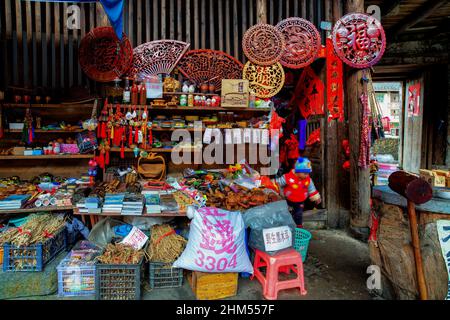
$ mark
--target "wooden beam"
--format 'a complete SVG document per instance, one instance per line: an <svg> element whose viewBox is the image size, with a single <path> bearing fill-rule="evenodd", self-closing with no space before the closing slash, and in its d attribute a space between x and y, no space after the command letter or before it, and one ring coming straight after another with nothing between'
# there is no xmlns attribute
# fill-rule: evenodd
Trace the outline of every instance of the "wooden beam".
<svg viewBox="0 0 450 320"><path fill-rule="evenodd" d="M381 17L384 17L395 14L397 11L400 5L406 1L402 0L384 0L380 7L381 15Z"/></svg>
<svg viewBox="0 0 450 320"><path fill-rule="evenodd" d="M362 81L363 71L351 68L347 68L346 77L346 105L348 109L349 131L350 155L350 210L351 216L350 223L353 231L359 234L363 233L363 238L368 232L368 223L370 215L370 188L369 169L363 169L358 166L359 153L361 139L362 111L362 107L360 101L360 97L363 92L363 88ZM364 0L347 0L345 9L347 13L354 12L364 12Z"/></svg>
<svg viewBox="0 0 450 320"><path fill-rule="evenodd" d="M399 34L405 31L409 28L415 25L427 17L443 5L447 3L446 1L436 0L431 0L426 2L421 6L417 9L411 14L399 22L386 32L389 40L395 37Z"/></svg>
<svg viewBox="0 0 450 320"><path fill-rule="evenodd" d="M264 0L257 0L257 23L267 23L267 14L266 1Z"/></svg>

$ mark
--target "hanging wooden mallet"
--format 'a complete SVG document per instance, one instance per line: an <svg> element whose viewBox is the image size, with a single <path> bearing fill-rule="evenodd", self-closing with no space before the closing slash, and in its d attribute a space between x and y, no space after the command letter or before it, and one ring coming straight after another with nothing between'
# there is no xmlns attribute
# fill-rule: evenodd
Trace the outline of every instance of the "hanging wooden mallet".
<svg viewBox="0 0 450 320"><path fill-rule="evenodd" d="M397 171L389 176L389 187L393 190L407 199L407 208L410 225L410 229L415 261L418 286L420 298L422 300L427 300L427 291L423 268L420 246L416 213L415 206L417 204L422 204L428 202L433 196L431 185L426 181L416 176L403 171Z"/></svg>

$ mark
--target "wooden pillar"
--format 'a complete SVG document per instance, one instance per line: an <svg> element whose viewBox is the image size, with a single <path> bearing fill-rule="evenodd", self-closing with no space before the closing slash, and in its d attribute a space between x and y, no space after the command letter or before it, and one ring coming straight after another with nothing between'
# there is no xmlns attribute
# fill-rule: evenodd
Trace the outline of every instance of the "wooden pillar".
<svg viewBox="0 0 450 320"><path fill-rule="evenodd" d="M348 111L349 131L350 153L350 211L351 215L350 222L350 227L355 233L360 234L363 238L368 235L368 223L370 215L370 188L369 169L363 169L358 166L360 140L361 140L360 134L362 121L362 106L360 102L360 97L363 92L362 76L363 72L360 70L352 68L347 68L346 77L346 88L345 92ZM364 0L346 0L346 5L345 7L346 13L355 12L364 12Z"/></svg>
<svg viewBox="0 0 450 320"><path fill-rule="evenodd" d="M257 23L267 23L267 12L266 1L264 0L257 0Z"/></svg>

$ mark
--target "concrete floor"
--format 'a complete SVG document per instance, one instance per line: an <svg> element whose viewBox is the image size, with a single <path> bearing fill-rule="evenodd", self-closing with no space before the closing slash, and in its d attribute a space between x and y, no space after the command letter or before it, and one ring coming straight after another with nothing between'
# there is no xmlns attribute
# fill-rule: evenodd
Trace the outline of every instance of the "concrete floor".
<svg viewBox="0 0 450 320"><path fill-rule="evenodd" d="M304 265L307 291L307 296L300 296L297 289L280 291L278 299L292 300L297 299L322 299L326 300L347 299L372 299L366 288L366 280L368 276L365 271L370 263L367 244L363 243L348 236L344 231L328 230L312 230L313 237L310 244L308 258ZM192 300L196 298L186 280L181 288L150 290L147 284L143 291L143 300ZM256 279L252 281L248 279L239 278L238 295L226 300L258 300L263 299L261 286ZM49 296L29 297L25 299L63 299L54 294Z"/></svg>

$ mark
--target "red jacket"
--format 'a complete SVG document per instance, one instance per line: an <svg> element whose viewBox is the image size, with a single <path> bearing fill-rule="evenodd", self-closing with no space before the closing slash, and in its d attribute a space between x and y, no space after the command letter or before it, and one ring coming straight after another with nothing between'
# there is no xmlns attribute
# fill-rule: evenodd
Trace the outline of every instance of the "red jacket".
<svg viewBox="0 0 450 320"><path fill-rule="evenodd" d="M297 177L293 170L292 170L283 176L285 181L286 185L284 189L284 194L287 200L294 202L304 202L308 198L315 198L313 197L319 194L315 187L313 182L309 175L306 179L301 179Z"/></svg>

